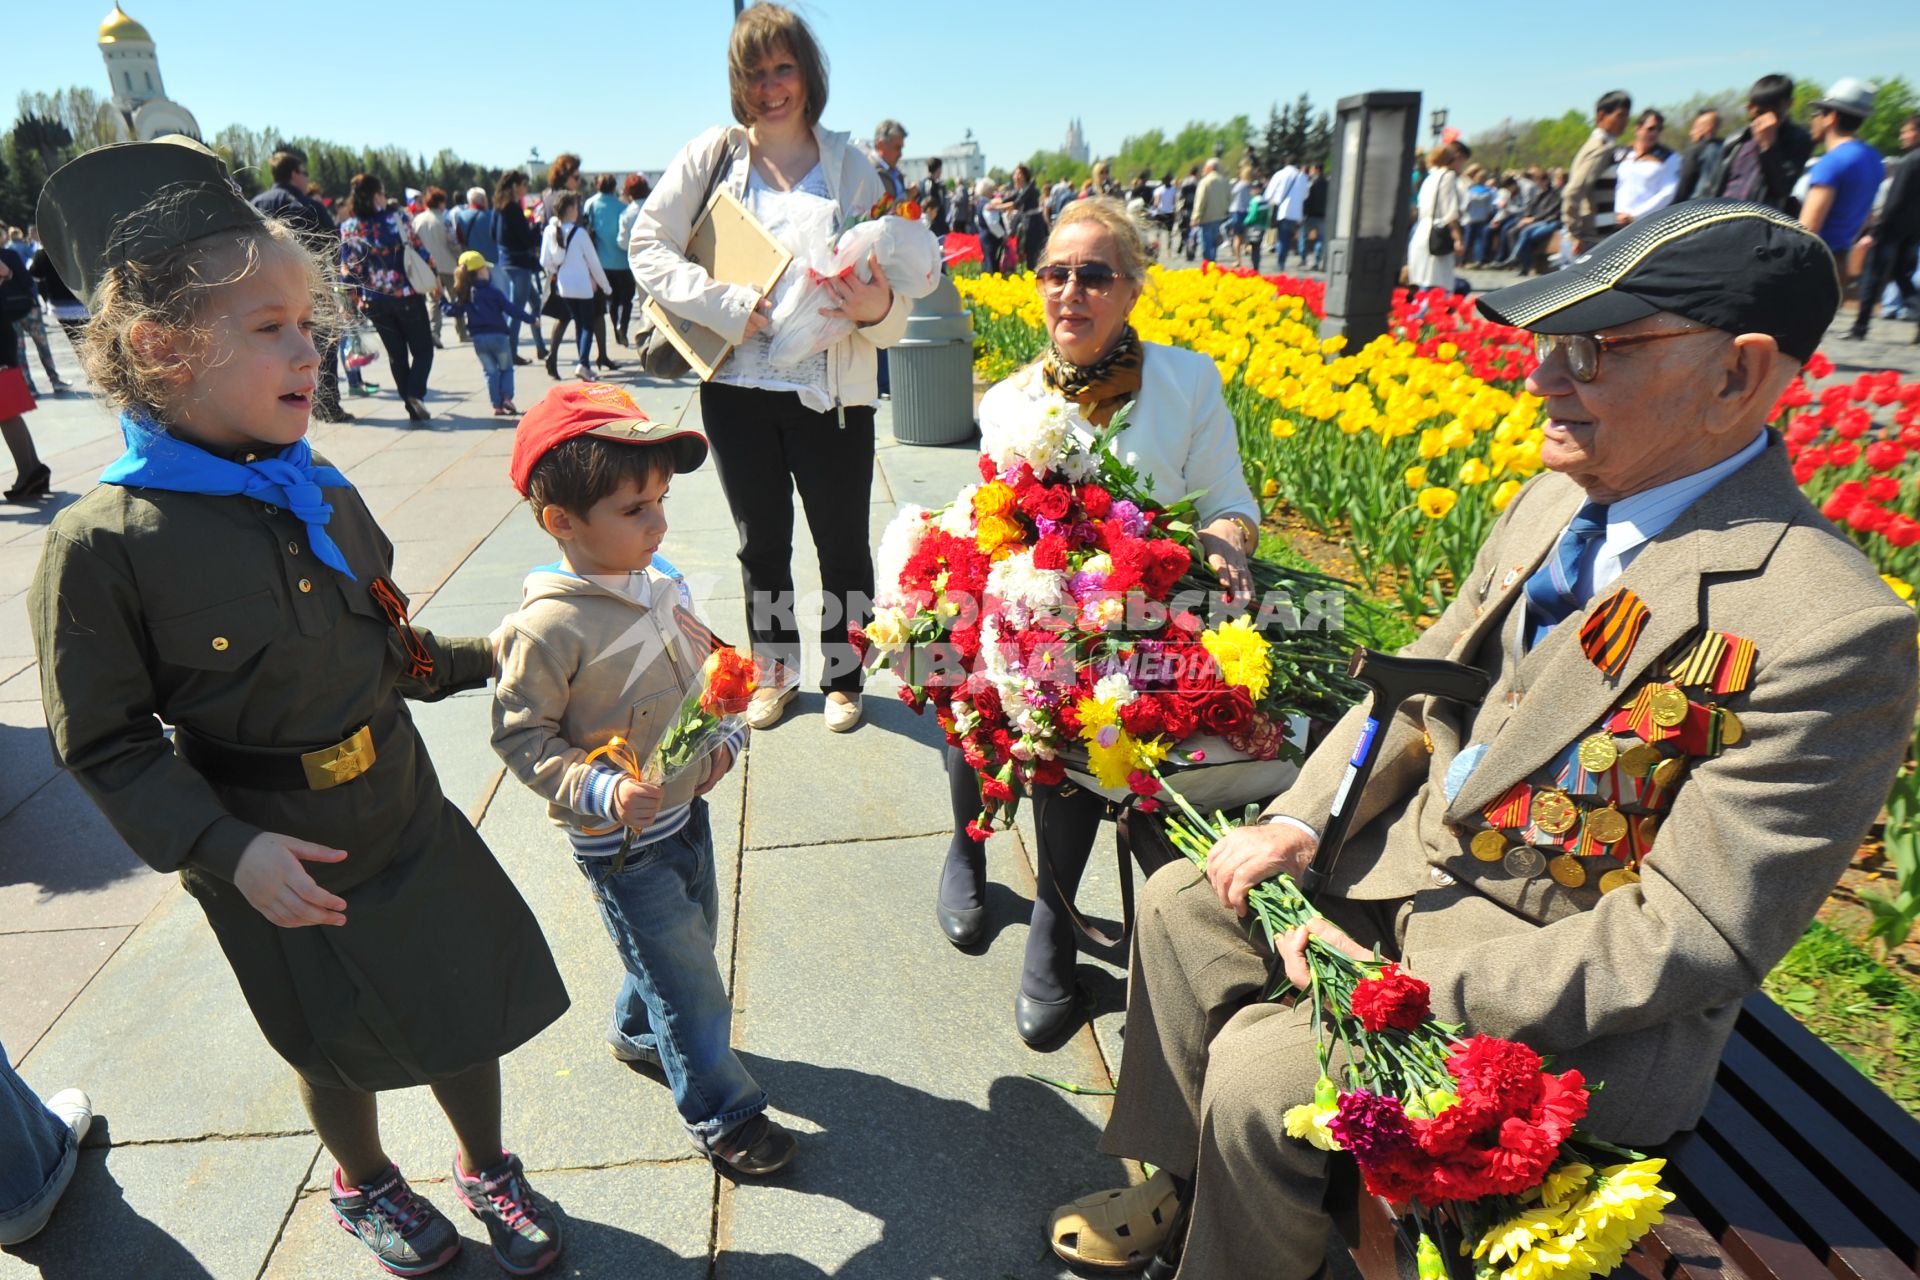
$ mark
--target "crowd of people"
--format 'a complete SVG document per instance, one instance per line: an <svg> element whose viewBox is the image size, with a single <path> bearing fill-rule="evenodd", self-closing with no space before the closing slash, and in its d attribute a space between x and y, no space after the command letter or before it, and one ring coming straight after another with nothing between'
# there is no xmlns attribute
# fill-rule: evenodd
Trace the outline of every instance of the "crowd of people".
<svg viewBox="0 0 1920 1280"><path fill-rule="evenodd" d="M1435 147L1416 168L1414 223L1408 251L1408 282L1415 287L1452 289L1459 267L1498 266L1525 274L1563 268L1620 231L1674 204L1704 198L1752 200L1794 216L1827 244L1857 292L1858 310L1847 337L1865 338L1874 314L1920 319L1920 114L1900 125L1901 156L1886 157L1857 135L1874 108L1876 90L1856 78L1843 78L1813 103L1809 127L1791 120L1795 83L1782 74L1757 79L1746 97L1747 124L1725 139L1719 110L1703 107L1689 122L1685 150L1667 145L1668 118L1655 108L1634 114L1627 90L1609 91L1595 103L1592 131L1564 169L1531 168L1495 173L1472 161L1473 148L1458 140Z"/></svg>

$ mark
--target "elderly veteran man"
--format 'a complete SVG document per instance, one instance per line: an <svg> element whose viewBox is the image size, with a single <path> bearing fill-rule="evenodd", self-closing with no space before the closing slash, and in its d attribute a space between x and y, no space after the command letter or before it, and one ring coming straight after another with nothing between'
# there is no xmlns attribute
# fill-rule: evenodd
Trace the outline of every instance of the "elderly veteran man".
<svg viewBox="0 0 1920 1280"><path fill-rule="evenodd" d="M1642 219L1566 271L1489 294L1483 313L1535 332L1540 362L1527 385L1545 402L1544 473L1525 485L1496 524L1451 607L1406 653L1473 664L1492 674L1492 693L1477 710L1415 699L1388 724L1382 756L1321 906L1320 936L1361 957L1376 943L1430 984L1436 1018L1518 1040L1607 1086L1593 1097L1588 1130L1620 1144L1656 1144L1698 1119L1739 1005L1796 939L1844 868L1887 792L1914 722L1916 617L1797 489L1768 414L1833 317L1841 295L1827 246L1784 215L1760 204L1700 201ZM1310 861L1364 716L1349 715L1257 825L1236 831L1212 850L1205 884L1184 864L1162 869L1145 889L1132 965L1124 1063L1103 1150L1160 1167L1146 1184L1064 1205L1050 1223L1054 1250L1073 1262L1199 1280L1306 1280L1321 1269L1330 1228L1322 1203L1328 1156L1284 1134L1282 1112L1310 1099L1318 1072L1308 1006L1263 1001L1270 954L1245 928L1247 889ZM1281 938L1279 961L1303 985L1305 932Z"/></svg>

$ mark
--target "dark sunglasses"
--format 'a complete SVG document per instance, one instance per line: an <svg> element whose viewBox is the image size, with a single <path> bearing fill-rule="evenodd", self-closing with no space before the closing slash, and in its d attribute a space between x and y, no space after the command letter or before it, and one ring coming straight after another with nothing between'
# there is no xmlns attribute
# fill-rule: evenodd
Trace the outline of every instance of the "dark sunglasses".
<svg viewBox="0 0 1920 1280"><path fill-rule="evenodd" d="M1092 294L1105 294L1120 276L1114 269L1103 263L1091 262L1076 265L1056 264L1042 266L1036 270L1036 276L1042 288L1051 295L1063 294L1069 283L1076 281L1085 292Z"/></svg>

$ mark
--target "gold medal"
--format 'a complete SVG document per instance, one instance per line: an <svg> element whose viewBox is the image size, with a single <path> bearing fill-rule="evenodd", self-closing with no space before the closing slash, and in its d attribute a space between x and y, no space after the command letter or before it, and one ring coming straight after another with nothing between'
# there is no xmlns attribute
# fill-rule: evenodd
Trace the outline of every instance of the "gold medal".
<svg viewBox="0 0 1920 1280"><path fill-rule="evenodd" d="M1602 876L1599 882L1599 888L1602 893L1610 893L1616 890L1639 882L1640 878L1636 871L1622 868L1609 871Z"/></svg>
<svg viewBox="0 0 1920 1280"><path fill-rule="evenodd" d="M1579 860L1570 856L1563 855L1553 859L1547 865L1547 869L1554 880L1561 885L1568 888L1578 888L1586 884L1587 874Z"/></svg>
<svg viewBox="0 0 1920 1280"><path fill-rule="evenodd" d="M1720 719L1720 739L1723 746L1738 745L1744 738L1744 726L1735 713L1727 708L1716 708Z"/></svg>
<svg viewBox="0 0 1920 1280"><path fill-rule="evenodd" d="M1661 758L1659 751L1650 745L1642 743L1630 747L1619 755L1618 763L1623 772L1634 779L1643 779L1656 767Z"/></svg>
<svg viewBox="0 0 1920 1280"><path fill-rule="evenodd" d="M1676 687L1668 686L1654 690L1651 702L1651 712L1654 723L1665 728L1677 727L1686 719L1690 704L1685 694Z"/></svg>
<svg viewBox="0 0 1920 1280"><path fill-rule="evenodd" d="M1538 875L1545 866L1545 858L1530 846L1515 846L1508 851L1503 860L1503 865L1509 873L1518 878L1525 879Z"/></svg>
<svg viewBox="0 0 1920 1280"><path fill-rule="evenodd" d="M1637 833L1641 844L1650 848L1654 842L1659 828L1659 822L1657 817L1653 815L1646 815L1637 820Z"/></svg>
<svg viewBox="0 0 1920 1280"><path fill-rule="evenodd" d="M1664 790L1670 790L1678 784L1683 777L1686 767L1685 762L1678 758L1666 758L1653 770L1653 782Z"/></svg>
<svg viewBox="0 0 1920 1280"><path fill-rule="evenodd" d="M1601 773L1612 767L1619 758L1619 751L1611 734L1601 730L1582 740L1579 747L1578 758L1583 769L1590 773Z"/></svg>
<svg viewBox="0 0 1920 1280"><path fill-rule="evenodd" d="M1556 788L1543 790L1535 795L1532 806L1532 817L1535 825L1548 834L1559 835L1569 831L1577 822L1578 810L1567 793Z"/></svg>
<svg viewBox="0 0 1920 1280"><path fill-rule="evenodd" d="M1470 851L1475 858L1488 863L1501 861L1506 856L1507 842L1504 836L1497 830L1483 830L1475 835L1470 843Z"/></svg>
<svg viewBox="0 0 1920 1280"><path fill-rule="evenodd" d="M1624 838L1629 830L1626 818L1617 808L1610 805L1606 808L1589 811L1586 821L1586 829L1598 843L1611 845Z"/></svg>

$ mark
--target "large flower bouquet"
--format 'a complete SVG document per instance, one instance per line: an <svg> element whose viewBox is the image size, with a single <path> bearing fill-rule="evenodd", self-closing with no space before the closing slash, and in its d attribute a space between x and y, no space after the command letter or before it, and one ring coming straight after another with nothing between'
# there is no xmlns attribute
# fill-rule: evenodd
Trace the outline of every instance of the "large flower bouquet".
<svg viewBox="0 0 1920 1280"><path fill-rule="evenodd" d="M1578 1069L1555 1073L1525 1044L1484 1035L1467 1036L1433 1019L1428 986L1392 963L1358 960L1310 935L1307 957L1313 1018L1320 1035L1321 1076L1314 1100L1284 1114L1287 1133L1324 1150L1351 1152L1369 1192L1408 1207L1402 1226L1411 1232L1421 1280L1443 1280L1450 1273L1442 1243L1457 1241L1456 1256L1467 1259L1477 1280L1582 1280L1611 1273L1675 1198L1658 1180L1665 1163L1600 1141L1579 1130L1592 1090ZM1254 887L1247 900L1271 942L1318 915L1287 875ZM1174 844L1203 869L1209 849L1236 824L1194 811L1172 787L1164 790L1181 811L1169 824Z"/></svg>
<svg viewBox="0 0 1920 1280"><path fill-rule="evenodd" d="M1226 602L1197 537L1192 496L1162 501L1111 446L1125 426L1125 410L1097 432L1070 402L1029 377L1015 411L984 427L979 479L942 511L903 508L882 537L874 618L849 636L870 665L892 669L903 681L902 697L917 711L932 706L946 735L980 776L984 809L970 829L977 839L1008 823L1025 785L1061 783L1070 765L1108 789L1132 791L1151 810L1161 768L1206 761L1207 747L1182 748L1205 737L1221 741L1216 753L1254 761L1299 757L1286 731L1291 718L1331 720L1357 695L1343 674L1351 646L1341 630L1349 595L1338 581L1256 560L1250 566L1256 598Z"/></svg>

